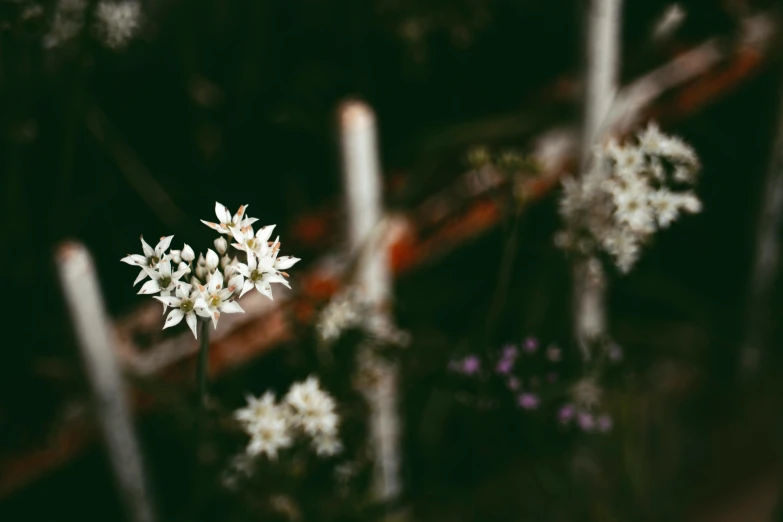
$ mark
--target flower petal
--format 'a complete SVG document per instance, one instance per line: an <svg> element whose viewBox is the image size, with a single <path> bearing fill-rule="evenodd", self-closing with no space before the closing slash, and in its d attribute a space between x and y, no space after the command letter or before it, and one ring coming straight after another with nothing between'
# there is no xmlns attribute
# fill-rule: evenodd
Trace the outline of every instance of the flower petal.
<svg viewBox="0 0 783 522"><path fill-rule="evenodd" d="M181 303L181 298L170 296L153 296L154 299L158 300L168 306L178 308Z"/></svg>
<svg viewBox="0 0 783 522"><path fill-rule="evenodd" d="M223 227L219 224L214 223L203 220L201 220L202 222L203 223L214 230L218 232L223 233L224 231Z"/></svg>
<svg viewBox="0 0 783 522"><path fill-rule="evenodd" d="M185 313L178 309L173 309L169 314L164 325L163 329L179 324L185 315Z"/></svg>
<svg viewBox="0 0 783 522"><path fill-rule="evenodd" d="M129 255L119 260L133 266L142 266L147 264L147 258L141 255L136 254L132 255Z"/></svg>
<svg viewBox="0 0 783 522"><path fill-rule="evenodd" d="M220 316L220 312L216 310L212 313L211 317L213 324L214 329L218 328L217 327L218 320Z"/></svg>
<svg viewBox="0 0 783 522"><path fill-rule="evenodd" d="M133 284L134 287L137 284L141 281L147 278L150 275L143 269L142 269L135 280Z"/></svg>
<svg viewBox="0 0 783 522"><path fill-rule="evenodd" d="M242 292L241 290L240 297L241 297L246 293L252 289L255 285L251 280L247 279L244 283L242 287Z"/></svg>
<svg viewBox="0 0 783 522"><path fill-rule="evenodd" d="M171 242L174 236L168 236L162 237L157 245L156 244L155 251L156 255L160 258L163 258L164 254L169 248Z"/></svg>
<svg viewBox="0 0 783 522"><path fill-rule="evenodd" d="M168 259L158 264L158 270L162 278L163 277L171 277L172 272L171 271L171 263Z"/></svg>
<svg viewBox="0 0 783 522"><path fill-rule="evenodd" d="M271 300L273 300L272 290L270 285L262 280L256 284L256 288L261 294L266 296Z"/></svg>
<svg viewBox="0 0 783 522"><path fill-rule="evenodd" d="M225 217L228 213L227 208L223 205L216 201L215 208L215 213L217 217L221 224L225 224L227 222Z"/></svg>
<svg viewBox="0 0 783 522"><path fill-rule="evenodd" d="M285 270L291 267L301 259L291 256L284 256L277 259L274 265L275 269L280 270Z"/></svg>
<svg viewBox="0 0 783 522"><path fill-rule="evenodd" d="M269 225L262 228L256 233L256 237L262 244L266 244L271 236L272 233L276 225Z"/></svg>
<svg viewBox="0 0 783 522"><path fill-rule="evenodd" d="M195 338L198 339L197 332L197 319L196 314L192 312L187 313L185 317L187 324L193 333Z"/></svg>
<svg viewBox="0 0 783 522"><path fill-rule="evenodd" d="M141 241L144 254L146 258L150 258L154 256L155 252L150 245L146 243L146 242L143 238L143 236L140 236Z"/></svg>
<svg viewBox="0 0 783 522"><path fill-rule="evenodd" d="M219 306L219 311L226 313L245 313L239 304L235 301L226 301Z"/></svg>
<svg viewBox="0 0 783 522"><path fill-rule="evenodd" d="M160 291L161 289L159 285L158 281L153 279L154 280L147 281L141 288L138 294L146 295L156 293Z"/></svg>

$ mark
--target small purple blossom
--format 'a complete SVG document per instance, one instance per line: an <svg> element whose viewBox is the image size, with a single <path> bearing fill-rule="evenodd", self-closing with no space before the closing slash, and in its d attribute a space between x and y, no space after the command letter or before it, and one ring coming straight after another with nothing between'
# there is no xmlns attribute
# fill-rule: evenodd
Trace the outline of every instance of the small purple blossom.
<svg viewBox="0 0 783 522"><path fill-rule="evenodd" d="M504 358L499 361L496 366L496 373L505 375L509 374L513 368L514 364L513 359Z"/></svg>
<svg viewBox="0 0 783 522"><path fill-rule="evenodd" d="M607 433L611 431L613 427L613 422L612 418L608 415L605 414L598 417L597 422L597 428L599 432L603 433Z"/></svg>
<svg viewBox="0 0 783 522"><path fill-rule="evenodd" d="M595 426L595 420L593 415L587 412L579 412L577 415L577 423L582 430L586 432L589 432L593 430Z"/></svg>
<svg viewBox="0 0 783 522"><path fill-rule="evenodd" d="M534 353L538 348L539 342L536 338L531 336L525 339L523 344L523 348L525 352L530 353Z"/></svg>
<svg viewBox="0 0 783 522"><path fill-rule="evenodd" d="M547 357L550 361L555 362L559 362L562 358L562 351L558 346L554 345L550 345L546 351Z"/></svg>
<svg viewBox="0 0 783 522"><path fill-rule="evenodd" d="M469 355L463 360L462 365L462 372L466 375L473 375L479 372L481 367L481 363L478 357L474 355Z"/></svg>
<svg viewBox="0 0 783 522"><path fill-rule="evenodd" d="M521 408L528 410L533 410L538 408L539 404L539 399L535 394L529 393L522 393L518 398L518 403Z"/></svg>
<svg viewBox="0 0 783 522"><path fill-rule="evenodd" d="M519 389L521 384L519 379L515 377L512 377L507 380L507 385L510 390L515 391Z"/></svg>
<svg viewBox="0 0 783 522"><path fill-rule="evenodd" d="M564 404L560 409L558 413L558 418L561 424L565 424L572 420L575 414L575 410L573 405L569 404Z"/></svg>
<svg viewBox="0 0 783 522"><path fill-rule="evenodd" d="M515 359L518 355L518 348L512 344L508 344L503 347L502 352L502 359Z"/></svg>

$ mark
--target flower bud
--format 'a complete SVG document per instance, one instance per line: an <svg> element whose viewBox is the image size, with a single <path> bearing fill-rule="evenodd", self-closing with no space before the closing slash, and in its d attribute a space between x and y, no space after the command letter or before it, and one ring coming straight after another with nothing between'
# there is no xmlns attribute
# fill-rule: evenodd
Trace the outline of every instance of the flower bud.
<svg viewBox="0 0 783 522"><path fill-rule="evenodd" d="M206 257L206 266L210 272L214 271L217 267L219 263L219 259L216 253L212 249L208 249Z"/></svg>
<svg viewBox="0 0 783 522"><path fill-rule="evenodd" d="M178 265L181 261L181 251L179 250L171 250L169 253L170 258L173 264Z"/></svg>
<svg viewBox="0 0 783 522"><path fill-rule="evenodd" d="M194 260L195 256L194 252L190 246L184 243L184 246L180 253L180 256L182 260L188 263L192 262Z"/></svg>
<svg viewBox="0 0 783 522"><path fill-rule="evenodd" d="M244 278L241 274L237 274L230 278L228 283L228 287L235 287L234 293L239 294L242 290L244 282Z"/></svg>
<svg viewBox="0 0 783 522"><path fill-rule="evenodd" d="M230 257L226 255L221 258L220 263L221 269L225 270L225 269L230 262L231 261Z"/></svg>
<svg viewBox="0 0 783 522"><path fill-rule="evenodd" d="M197 276L200 280L204 281L206 280L206 276L208 273L206 265L202 265L198 264L195 271Z"/></svg>
<svg viewBox="0 0 783 522"><path fill-rule="evenodd" d="M221 237L216 238L214 242L215 249L216 249L218 253L222 255L226 253L228 246L226 239L221 236Z"/></svg>

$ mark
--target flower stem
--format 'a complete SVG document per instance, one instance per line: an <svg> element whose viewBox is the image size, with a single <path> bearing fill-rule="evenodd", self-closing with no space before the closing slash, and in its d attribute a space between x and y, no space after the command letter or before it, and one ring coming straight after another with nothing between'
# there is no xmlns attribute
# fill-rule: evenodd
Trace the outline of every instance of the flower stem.
<svg viewBox="0 0 783 522"><path fill-rule="evenodd" d="M208 359L209 341L209 321L202 321L201 328L199 355L197 367L198 405L199 409L204 410L206 406L207 388Z"/></svg>

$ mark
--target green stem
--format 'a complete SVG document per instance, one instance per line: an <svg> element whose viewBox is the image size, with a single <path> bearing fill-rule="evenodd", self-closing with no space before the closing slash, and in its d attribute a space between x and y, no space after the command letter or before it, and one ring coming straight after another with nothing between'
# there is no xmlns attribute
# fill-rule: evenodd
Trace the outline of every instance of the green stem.
<svg viewBox="0 0 783 522"><path fill-rule="evenodd" d="M201 322L200 342L199 355L197 367L197 375L198 397L199 407L202 411L206 408L207 388L208 358L209 346L209 329L210 321L206 320Z"/></svg>

